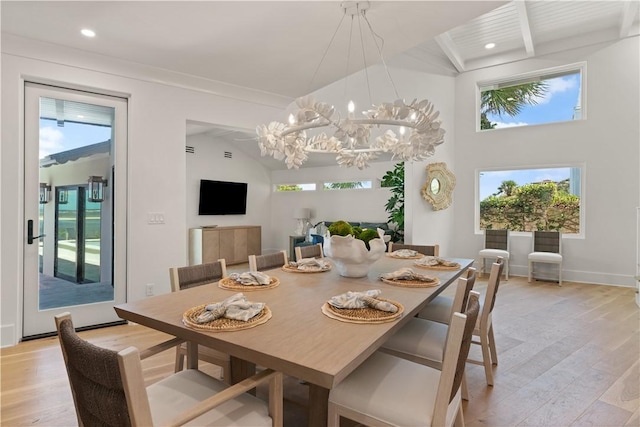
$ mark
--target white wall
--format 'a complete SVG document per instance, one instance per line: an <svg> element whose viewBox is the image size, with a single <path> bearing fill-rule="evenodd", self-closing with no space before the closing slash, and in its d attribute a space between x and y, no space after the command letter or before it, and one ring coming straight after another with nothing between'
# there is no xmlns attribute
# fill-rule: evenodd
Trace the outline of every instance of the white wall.
<svg viewBox="0 0 640 427"><path fill-rule="evenodd" d="M442 256L450 253L450 243L453 232L453 212L455 208L455 192L453 205L444 211L434 211L429 203L423 200L420 192L426 181L426 166L433 162L445 162L455 173L454 156L455 135L454 116L454 101L455 79L451 77L426 74L418 70L391 68L389 70L400 97L410 101L414 99L429 99L440 113L442 127L446 130L445 143L436 148L436 155L422 162L406 163L405 168L405 241L414 244L440 244ZM344 195L324 194L320 192L304 192L292 194L276 194L272 200L273 230L279 235L289 235L296 226L291 214L295 207L308 207L322 209L313 221L342 219L349 220L386 220L388 215L383 209L391 193L388 189L373 190L374 195L372 201L364 190L353 190ZM317 182L324 180L362 180L374 177L379 179L389 170L393 169L396 162L391 161L380 164L372 163L372 167L361 172L354 168L349 169L337 167L281 171L274 171L271 178L274 184ZM353 99L356 104L356 111L364 110L370 104L365 76L362 72L348 77L348 92L345 96L345 82L341 80L314 93L315 100L332 101L337 108L340 100L344 101L345 111L348 100ZM369 67L372 103L393 102L397 97L382 66ZM401 58L407 66L407 58ZM294 107L290 105L288 111L292 111ZM287 116L282 114L281 122ZM284 222L279 215L284 215Z"/></svg>
<svg viewBox="0 0 640 427"><path fill-rule="evenodd" d="M482 247L483 237L474 233L475 186L476 170L480 168L512 168L577 162L586 164L586 179L582 186L586 218L584 238L565 238L563 243L564 279L592 283L604 283L632 286L635 272L635 209L638 205L640 118L639 80L639 39L635 37L610 45L601 45L544 58L520 62L462 74L456 78L456 134L455 157L457 181L453 254L473 258ZM587 95L586 110L587 120L480 132L475 131L476 116L477 82L573 63L586 60L587 69L584 87ZM531 247L529 233L511 238L511 271L516 275L527 275L527 255Z"/></svg>
<svg viewBox="0 0 640 427"><path fill-rule="evenodd" d="M240 225L260 225L262 229L262 248L269 248L274 246L274 242L269 240L270 235L271 213L265 206L269 206L271 194L270 171L229 143L204 134L200 134L187 137L186 144L194 147L194 154L186 154L186 220L188 228L209 225L227 226ZM248 183L247 204L247 215L210 215L198 216L199 188L201 179L240 182ZM224 152L232 152L232 159L225 158Z"/></svg>
<svg viewBox="0 0 640 427"><path fill-rule="evenodd" d="M169 292L168 267L183 264L186 258L186 170L185 149L187 120L248 128L273 119L281 110L280 99L240 88L237 95L229 88L206 81L198 81L205 89L195 90L188 78L178 86L175 75L99 56L51 45L2 36L2 125L1 189L2 199L1 284L0 345L13 345L21 338L22 322L22 248L24 243L23 192L23 157L22 140L23 83L25 79L125 96L129 99L128 242L127 294L130 301L144 298L144 283L156 283L156 293ZM147 225L147 212L164 212L164 225ZM254 101L246 101L247 94L253 94Z"/></svg>
<svg viewBox="0 0 640 427"><path fill-rule="evenodd" d="M297 184L316 183L316 191L284 192L274 192L271 198L272 220L270 230L272 240L276 244L275 249L288 250L289 240L289 235L294 234L297 222L293 217L294 209L298 207L311 209L312 217L310 221L313 225L321 221L335 221L340 220L366 222L387 222L388 215L384 208L391 194L390 190L386 188L380 188L379 182L386 172L394 168L395 162L372 163L370 168L365 169L334 167L308 168L297 170L281 170L272 172L272 181L274 186L280 184ZM322 190L323 182L365 181L372 180L374 189Z"/></svg>

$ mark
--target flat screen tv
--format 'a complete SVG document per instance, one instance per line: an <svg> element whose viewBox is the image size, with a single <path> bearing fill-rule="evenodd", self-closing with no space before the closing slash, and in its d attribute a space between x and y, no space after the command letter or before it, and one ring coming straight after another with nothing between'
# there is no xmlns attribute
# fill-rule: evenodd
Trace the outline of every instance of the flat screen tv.
<svg viewBox="0 0 640 427"><path fill-rule="evenodd" d="M200 180L199 207L198 211L199 215L221 215L246 214L247 183L228 182L208 180Z"/></svg>

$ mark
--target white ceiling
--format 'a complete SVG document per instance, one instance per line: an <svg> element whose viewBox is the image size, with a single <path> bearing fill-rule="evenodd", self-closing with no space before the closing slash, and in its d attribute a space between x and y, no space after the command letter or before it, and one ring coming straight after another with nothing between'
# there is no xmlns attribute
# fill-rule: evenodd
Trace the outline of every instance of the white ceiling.
<svg viewBox="0 0 640 427"><path fill-rule="evenodd" d="M322 1L1 1L2 33L70 47L128 61L293 98L306 94L344 77L350 25L342 26L325 58L320 61L342 17L341 2ZM429 71L450 75L475 69L638 35L638 1L572 1L372 1L367 14L373 28L384 40L384 58L403 53L423 63ZM238 143L239 148L254 156L258 153L253 132L199 123L189 123L189 134L209 132L221 139ZM354 48L349 73L362 67L364 63ZM367 66L379 61L373 44L368 44L371 50L366 52ZM80 28L92 28L98 35L90 40L79 35ZM269 168L284 168L283 162L267 162ZM483 49L487 42L497 43L493 50ZM309 162L307 166L321 165L323 162ZM320 62L321 66L316 76L311 79Z"/></svg>

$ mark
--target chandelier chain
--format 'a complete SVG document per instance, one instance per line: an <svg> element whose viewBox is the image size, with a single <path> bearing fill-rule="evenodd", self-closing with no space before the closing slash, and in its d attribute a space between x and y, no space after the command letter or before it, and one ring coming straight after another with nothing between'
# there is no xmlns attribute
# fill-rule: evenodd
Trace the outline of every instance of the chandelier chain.
<svg viewBox="0 0 640 427"><path fill-rule="evenodd" d="M368 26L369 29L372 35L373 40L378 52L385 71L391 84L395 94L398 99L400 96L393 80L390 73L383 54L384 44L384 38L376 33L373 28L370 22L366 16L366 14L363 14L363 17ZM378 38L380 41L381 46L377 43Z"/></svg>

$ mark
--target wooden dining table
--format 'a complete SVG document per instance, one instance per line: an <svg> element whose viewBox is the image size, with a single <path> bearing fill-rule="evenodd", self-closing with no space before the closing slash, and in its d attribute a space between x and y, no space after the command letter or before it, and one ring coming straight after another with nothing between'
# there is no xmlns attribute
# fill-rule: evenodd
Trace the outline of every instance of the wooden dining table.
<svg viewBox="0 0 640 427"><path fill-rule="evenodd" d="M205 331L186 326L182 315L191 308L204 304L221 301L237 292L220 288L218 282L172 293L160 295L115 306L116 313L122 318L186 340L188 345L187 367L197 368L197 344L207 346L231 355L233 383L255 373L255 365L273 369L307 382L309 386L309 426L326 426L329 390L341 381L374 352L392 335L431 300L453 282L473 263L473 259L445 258L459 263L461 268L454 270L432 270L414 266L414 260L392 258L386 255L372 265L368 275L362 278L348 278L340 276L335 268L321 273L299 273L275 269L264 272L279 279L279 286L270 289L245 291L248 300L266 303L273 315L267 322L249 329L219 332ZM399 319L387 323L367 324L349 323L331 318L322 313L321 306L333 296L350 291L364 291L373 289L381 289L381 297L400 303L405 310ZM440 283L434 287L417 288L396 286L382 282L379 277L383 273L394 271L402 267L409 267L422 274L437 277Z"/></svg>

